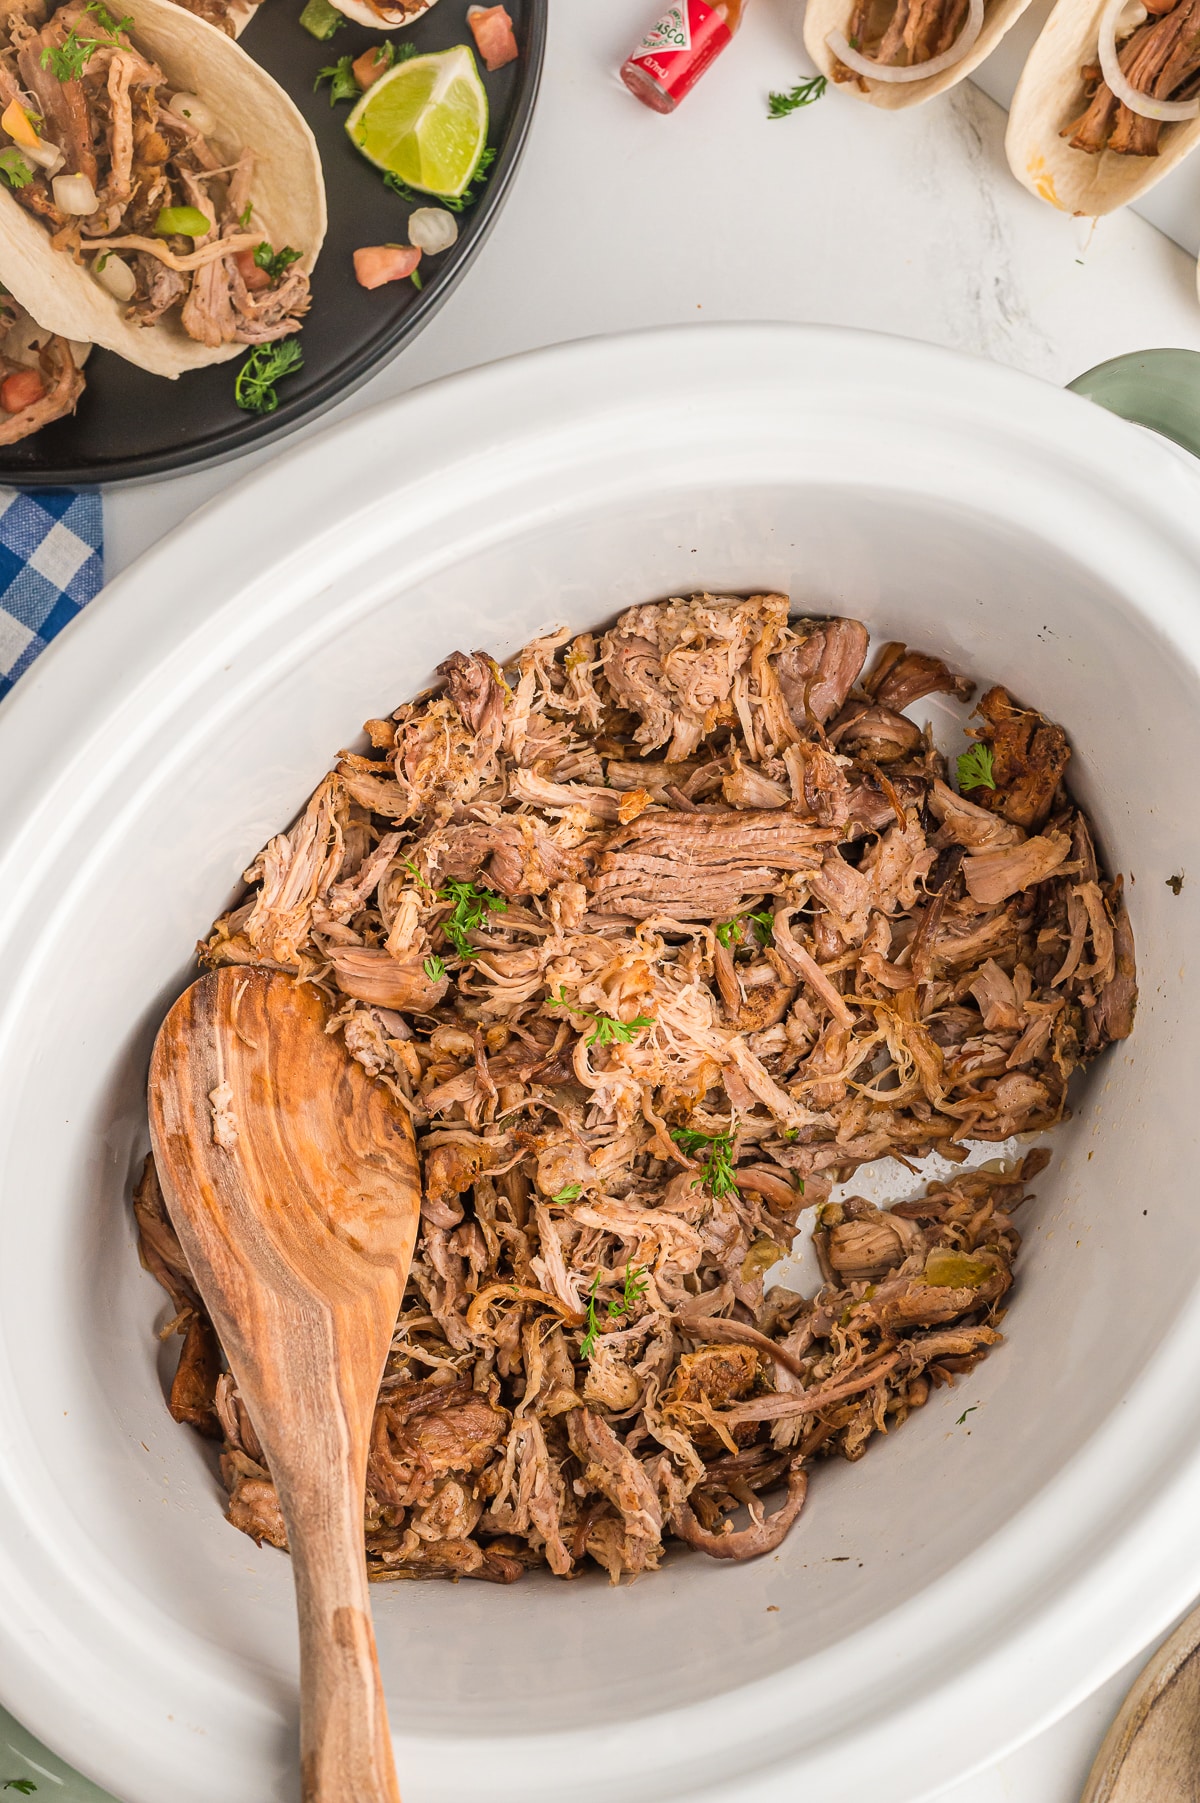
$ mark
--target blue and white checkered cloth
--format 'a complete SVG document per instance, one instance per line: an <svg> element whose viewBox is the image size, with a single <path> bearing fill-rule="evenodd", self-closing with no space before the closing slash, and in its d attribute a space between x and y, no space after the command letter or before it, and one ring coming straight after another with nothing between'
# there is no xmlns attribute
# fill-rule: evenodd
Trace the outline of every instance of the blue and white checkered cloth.
<svg viewBox="0 0 1200 1803"><path fill-rule="evenodd" d="M58 489L23 491L0 486L0 700L48 644L99 592L103 579L102 503L100 493Z"/></svg>

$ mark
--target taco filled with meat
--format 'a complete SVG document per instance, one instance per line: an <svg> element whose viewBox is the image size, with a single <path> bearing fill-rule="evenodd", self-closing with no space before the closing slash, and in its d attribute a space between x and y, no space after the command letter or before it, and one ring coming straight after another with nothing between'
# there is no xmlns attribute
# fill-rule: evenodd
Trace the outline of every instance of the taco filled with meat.
<svg viewBox="0 0 1200 1803"><path fill-rule="evenodd" d="M0 15L0 285L51 334L104 346L153 373L171 377L297 332L310 303L309 279L327 224L317 144L286 93L219 28L165 0L133 0L116 15L100 0L72 0L60 6L27 0Z"/></svg>
<svg viewBox="0 0 1200 1803"><path fill-rule="evenodd" d="M73 413L85 388L83 366L92 347L48 332L9 296L0 293L0 447L15 444L53 422Z"/></svg>
<svg viewBox="0 0 1200 1803"><path fill-rule="evenodd" d="M1065 211L1092 216L1109 213L1145 192L1200 142L1200 0L1060 0L1031 52L1013 100L1005 145L1013 173L1034 195Z"/></svg>
<svg viewBox="0 0 1200 1803"><path fill-rule="evenodd" d="M821 73L858 97L887 110L917 105L961 81L987 56L1024 11L1030 0L808 0L804 29L805 47Z"/></svg>

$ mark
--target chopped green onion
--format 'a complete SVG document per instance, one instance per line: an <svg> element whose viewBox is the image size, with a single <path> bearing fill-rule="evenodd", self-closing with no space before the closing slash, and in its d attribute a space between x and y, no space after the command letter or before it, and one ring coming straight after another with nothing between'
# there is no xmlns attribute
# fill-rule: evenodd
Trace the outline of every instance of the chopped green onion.
<svg viewBox="0 0 1200 1803"><path fill-rule="evenodd" d="M206 236L213 228L213 222L200 209L193 206L177 206L160 209L155 222L154 233L160 236L184 235L194 238Z"/></svg>
<svg viewBox="0 0 1200 1803"><path fill-rule="evenodd" d="M329 40L346 22L345 16L327 0L308 0L300 15L300 24L315 38L321 41Z"/></svg>

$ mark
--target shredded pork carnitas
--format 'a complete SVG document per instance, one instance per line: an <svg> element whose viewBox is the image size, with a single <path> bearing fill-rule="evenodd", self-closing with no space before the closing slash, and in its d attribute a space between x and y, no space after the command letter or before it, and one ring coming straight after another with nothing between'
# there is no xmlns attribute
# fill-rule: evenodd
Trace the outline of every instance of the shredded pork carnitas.
<svg viewBox="0 0 1200 1803"><path fill-rule="evenodd" d="M968 0L900 0L881 11L878 0L854 0L847 35L849 43L872 61L884 66L913 67L940 57L959 40L968 19ZM862 75L835 60L833 70L834 81L867 87Z"/></svg>
<svg viewBox="0 0 1200 1803"><path fill-rule="evenodd" d="M742 1559L776 1548L801 1510L812 1460L835 1451L851 1459L993 1347L1019 1241L1011 1216L1047 1155L1035 1150L1011 1169L961 1169L893 1208L828 1199L832 1184L884 1154L965 1161L967 1140L1002 1141L1061 1120L1071 1071L1131 1028L1136 997L1132 937L1119 883L1104 880L1086 820L1063 786L1070 751L1061 730L994 687L980 700L969 797L955 790L930 734L903 711L935 690L968 700L973 686L935 658L889 644L863 676L869 635L852 619L790 621L782 595L640 605L604 634L540 639L503 671L483 652L447 659L445 690L366 724L374 755L342 754L293 828L270 841L246 875L251 891L201 948L204 960L291 971L328 995L331 1031L413 1116L424 1170L422 1229L375 1417L365 1539L374 1578L476 1576L506 1583L541 1562L567 1577L591 1558L616 1578L653 1569L672 1535L717 1558ZM170 1293L184 1344L171 1411L221 1442L231 1521L257 1539L286 1544L271 1475L198 1299L149 1165L136 1200L144 1260ZM815 1204L823 1289L811 1300L766 1279L789 1251L800 1210Z"/></svg>
<svg viewBox="0 0 1200 1803"><path fill-rule="evenodd" d="M193 122L170 104L174 95L162 70L134 47L121 20L96 0L48 8L39 0L14 0L0 18L0 114L14 104L35 127L42 147L61 152L62 166L51 173L1 128L0 143L15 199L42 222L57 249L99 276L113 257L127 264L133 283L125 317L149 328L170 314L191 338L213 349L227 343L262 344L299 331L310 301L309 278L291 247L273 247L253 225L254 150L246 148L231 165L216 152ZM54 175L85 177L98 202L92 213L64 213L55 197ZM210 222L207 233L160 233L163 211L192 208Z"/></svg>
<svg viewBox="0 0 1200 1803"><path fill-rule="evenodd" d="M1192 99L1200 89L1200 0L1147 0L1140 20L1118 45L1118 59L1121 70L1133 88L1155 99L1175 101ZM1081 72L1088 98L1086 110L1059 133L1075 148L1094 155L1106 149L1124 155L1157 156L1163 122L1135 112L1119 100L1104 81L1098 60L1084 66Z"/></svg>

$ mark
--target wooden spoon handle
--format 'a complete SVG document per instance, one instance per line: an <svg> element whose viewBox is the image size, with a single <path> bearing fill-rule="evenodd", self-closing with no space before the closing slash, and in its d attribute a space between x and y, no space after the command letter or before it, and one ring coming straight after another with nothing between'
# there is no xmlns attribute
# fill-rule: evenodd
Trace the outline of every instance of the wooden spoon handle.
<svg viewBox="0 0 1200 1803"><path fill-rule="evenodd" d="M331 1488L322 1493L289 1497L284 1505L295 1572L300 1638L301 1678L301 1762L303 1803L401 1803L371 1621L362 1537L362 1505L360 1489L357 1514L330 1520Z"/></svg>

